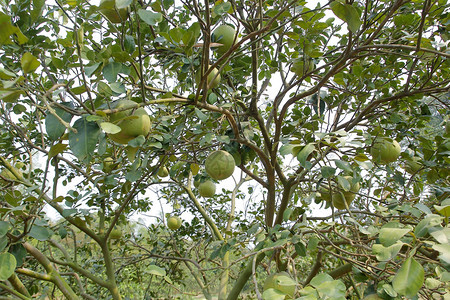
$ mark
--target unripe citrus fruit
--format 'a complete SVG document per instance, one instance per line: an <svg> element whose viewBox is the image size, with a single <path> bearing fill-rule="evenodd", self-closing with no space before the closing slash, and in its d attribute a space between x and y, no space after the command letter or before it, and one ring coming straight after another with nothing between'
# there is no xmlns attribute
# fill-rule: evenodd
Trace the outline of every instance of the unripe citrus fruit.
<svg viewBox="0 0 450 300"><path fill-rule="evenodd" d="M169 216L171 217L167 218L167 224L168 228L172 230L176 230L180 228L182 224L182 222L180 218L176 216Z"/></svg>
<svg viewBox="0 0 450 300"><path fill-rule="evenodd" d="M115 166L114 159L111 157L106 157L103 162L103 171L106 173L110 173L113 169L114 171Z"/></svg>
<svg viewBox="0 0 450 300"><path fill-rule="evenodd" d="M121 131L115 134L109 134L110 138L114 141L121 144L126 144L131 140L141 135L146 136L150 131L151 126L151 122L149 117L146 111L142 107L137 109L130 109L122 111L117 112L110 115L110 121L120 127ZM135 104L135 102L130 100L120 100L114 108L118 109Z"/></svg>
<svg viewBox="0 0 450 300"><path fill-rule="evenodd" d="M214 42L219 43L224 45L217 48L217 52L221 55L228 51L234 44L236 33L235 29L232 27L228 25L220 25L213 31Z"/></svg>
<svg viewBox="0 0 450 300"><path fill-rule="evenodd" d="M205 169L208 174L212 178L216 180L221 180L225 179L229 177L233 174L235 166L235 161L232 155L227 152L222 150L218 150L210 154L207 158L205 162Z"/></svg>
<svg viewBox="0 0 450 300"><path fill-rule="evenodd" d="M110 239L120 239L122 235L122 231L119 229L113 229L110 234Z"/></svg>
<svg viewBox="0 0 450 300"><path fill-rule="evenodd" d="M264 292L265 291L271 288L277 290L286 295L286 297L293 298L295 293L296 285L296 283L290 276L287 272L279 272L281 273L272 274L266 279L263 288Z"/></svg>
<svg viewBox="0 0 450 300"><path fill-rule="evenodd" d="M169 172L167 168L164 166L163 166L159 168L157 175L162 178L169 176Z"/></svg>
<svg viewBox="0 0 450 300"><path fill-rule="evenodd" d="M358 192L360 188L360 183L352 184L352 178L351 176L344 176L352 185L349 191L338 191L332 194L332 203L335 208L340 209L346 209L346 204L345 206L344 200L347 204L347 206L351 206L350 205L355 198L356 197L356 193Z"/></svg>
<svg viewBox="0 0 450 300"><path fill-rule="evenodd" d="M199 195L206 198L213 197L214 195L216 190L216 186L215 185L212 181L208 180L199 184L198 189Z"/></svg>
<svg viewBox="0 0 450 300"><path fill-rule="evenodd" d="M208 83L207 83L210 89L217 87L220 82L221 78L220 74L218 74L218 70L219 69L215 68L208 74L207 79ZM201 72L199 69L195 75L195 80L198 86L201 80ZM217 74L217 78L216 76Z"/></svg>
<svg viewBox="0 0 450 300"><path fill-rule="evenodd" d="M395 161L400 156L401 148L398 142L390 138L384 137L377 137L374 142L372 146L370 151L372 156L375 161L382 164L386 164Z"/></svg>

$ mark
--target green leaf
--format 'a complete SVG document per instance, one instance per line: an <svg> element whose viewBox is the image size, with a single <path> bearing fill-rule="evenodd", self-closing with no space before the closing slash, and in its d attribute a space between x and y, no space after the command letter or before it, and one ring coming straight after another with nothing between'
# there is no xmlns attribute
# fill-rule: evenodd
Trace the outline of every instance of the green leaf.
<svg viewBox="0 0 450 300"><path fill-rule="evenodd" d="M344 177L339 175L338 177L337 175L337 180L340 187L345 191L349 191L351 188L351 182Z"/></svg>
<svg viewBox="0 0 450 300"><path fill-rule="evenodd" d="M206 115L197 108L195 108L195 112L197 116L202 122L206 122L208 118L208 116Z"/></svg>
<svg viewBox="0 0 450 300"><path fill-rule="evenodd" d="M45 241L49 239L53 233L52 231L45 227L34 225L31 229L28 235L40 241Z"/></svg>
<svg viewBox="0 0 450 300"><path fill-rule="evenodd" d="M304 242L299 242L294 245L295 249L295 250L297 254L298 255L302 257L306 257L306 248L304 244L302 243Z"/></svg>
<svg viewBox="0 0 450 300"><path fill-rule="evenodd" d="M396 257L398 253L404 244L403 242L398 242L388 247L384 247L383 245L379 244L373 244L372 249L372 253L377 256L376 257L378 261L388 261Z"/></svg>
<svg viewBox="0 0 450 300"><path fill-rule="evenodd" d="M332 167L327 166L323 166L322 168L321 166L321 173L323 178L328 178L334 175L336 171L336 169Z"/></svg>
<svg viewBox="0 0 450 300"><path fill-rule="evenodd" d="M151 26L155 25L163 20L162 15L161 13L155 13L151 11L148 11L143 9L139 9L138 12L139 17L146 23Z"/></svg>
<svg viewBox="0 0 450 300"><path fill-rule="evenodd" d="M334 14L340 19L347 23L347 24L349 28L353 33L357 32L361 25L362 24L358 10L353 6L349 4L345 4L338 1L334 1L332 2L331 2L330 6Z"/></svg>
<svg viewBox="0 0 450 300"><path fill-rule="evenodd" d="M441 245L439 244L437 245L433 245L432 248L440 253L439 258L447 264L450 264L450 246L449 244L445 244Z"/></svg>
<svg viewBox="0 0 450 300"><path fill-rule="evenodd" d="M283 156L294 153L293 152L293 149L299 147L299 145L291 144L286 144L282 146L281 146L279 150L280 154Z"/></svg>
<svg viewBox="0 0 450 300"><path fill-rule="evenodd" d="M447 218L450 217L450 205L444 205L442 206L434 205L434 207L438 213Z"/></svg>
<svg viewBox="0 0 450 300"><path fill-rule="evenodd" d="M66 127L52 114L47 111L47 115L45 119L45 126L47 134L51 140L56 141L65 133ZM63 120L68 123L70 122L73 116L69 113L62 109L57 107L54 108L56 114ZM68 102L65 102L60 104L69 108L73 108L72 104Z"/></svg>
<svg viewBox="0 0 450 300"><path fill-rule="evenodd" d="M334 161L336 165L339 169L340 169L350 173L354 172L353 171L353 169L352 169L350 164L348 162L340 160L336 160Z"/></svg>
<svg viewBox="0 0 450 300"><path fill-rule="evenodd" d="M111 134L115 134L121 131L121 128L118 126L112 123L108 122L104 122L100 123L100 125L101 129L107 133Z"/></svg>
<svg viewBox="0 0 450 300"><path fill-rule="evenodd" d="M148 269L148 273L158 276L166 276L166 271L162 268L155 265L150 265Z"/></svg>
<svg viewBox="0 0 450 300"><path fill-rule="evenodd" d="M96 63L94 64L89 66L85 66L84 68L85 72L88 77L91 77L94 72L96 71L101 64L102 63Z"/></svg>
<svg viewBox="0 0 450 300"><path fill-rule="evenodd" d="M434 228L430 228L429 232L432 237L437 241L442 244L450 244L450 228L438 228L440 229Z"/></svg>
<svg viewBox="0 0 450 300"><path fill-rule="evenodd" d="M273 288L270 288L264 291L262 296L264 300L284 300L286 296L287 295L278 290Z"/></svg>
<svg viewBox="0 0 450 300"><path fill-rule="evenodd" d="M328 274L324 273L321 273L317 275L311 280L310 285L312 285L314 287L320 286L323 282L331 281L335 280Z"/></svg>
<svg viewBox="0 0 450 300"><path fill-rule="evenodd" d="M77 134L71 131L69 134L69 141L70 149L72 152L80 161L85 162L89 161L94 153L98 140L101 131L97 123L93 122L88 122L85 118L81 118L74 123L73 128L77 130Z"/></svg>
<svg viewBox="0 0 450 300"><path fill-rule="evenodd" d="M115 4L117 8L118 9L127 8L132 2L132 0L115 0Z"/></svg>
<svg viewBox="0 0 450 300"><path fill-rule="evenodd" d="M6 280L13 274L16 267L16 260L14 256L10 253L6 252L7 253L1 253L0 256L0 267L1 265L0 272L0 281L4 281Z"/></svg>
<svg viewBox="0 0 450 300"><path fill-rule="evenodd" d="M298 153L297 158L299 161L301 166L305 167L305 169L307 164L306 164L308 156L315 150L315 144L311 143L307 145Z"/></svg>
<svg viewBox="0 0 450 300"><path fill-rule="evenodd" d="M103 69L103 75L106 80L110 83L116 82L118 74L121 73L126 73L126 71L124 71L124 67L121 63L115 62L111 62L113 63L108 63Z"/></svg>
<svg viewBox="0 0 450 300"><path fill-rule="evenodd" d="M68 146L68 144L65 144L60 143L53 145L50 149L48 155L49 158L52 158L63 152Z"/></svg>
<svg viewBox="0 0 450 300"><path fill-rule="evenodd" d="M388 247L394 244L399 240L406 234L411 231L411 229L403 228L382 228L381 230L380 228L379 239L380 241L383 246Z"/></svg>
<svg viewBox="0 0 450 300"><path fill-rule="evenodd" d="M18 89L2 89L4 90L0 90L0 97L2 100L3 101L8 103L12 103L16 102L23 93L23 91Z"/></svg>
<svg viewBox="0 0 450 300"><path fill-rule="evenodd" d="M421 264L420 264L413 258L409 256L398 271L394 278L392 282L393 287L396 292L409 298L415 297L422 286L424 282L424 270Z"/></svg>
<svg viewBox="0 0 450 300"><path fill-rule="evenodd" d="M0 237L1 237L5 236L9 229L9 226L10 228L9 222L4 221L0 221Z"/></svg>
<svg viewBox="0 0 450 300"><path fill-rule="evenodd" d="M334 280L332 281L326 281L317 286L316 287L318 293L322 298L323 299L327 299L344 300L347 298L345 297L347 290L345 285L342 281L338 280Z"/></svg>
<svg viewBox="0 0 450 300"><path fill-rule="evenodd" d="M24 73L30 73L37 69L40 65L40 63L37 59L37 58L32 55L31 53L27 52L23 54L21 60L21 66Z"/></svg>
<svg viewBox="0 0 450 300"><path fill-rule="evenodd" d="M19 44L23 44L27 42L28 38L24 35L23 34L18 27L12 25L11 21L11 17L5 14L0 12L0 46L7 44L11 44L12 42L11 38L10 38L12 34L16 35Z"/></svg>

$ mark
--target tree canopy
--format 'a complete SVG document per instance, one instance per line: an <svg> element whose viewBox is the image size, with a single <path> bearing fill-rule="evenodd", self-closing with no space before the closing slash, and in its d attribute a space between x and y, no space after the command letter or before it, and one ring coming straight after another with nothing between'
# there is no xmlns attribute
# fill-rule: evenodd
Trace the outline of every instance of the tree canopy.
<svg viewBox="0 0 450 300"><path fill-rule="evenodd" d="M450 205L449 34L450 25L449 4L443 0L312 1L256 0L205 1L163 0L103 0L98 2L82 0L0 0L0 298L102 299L203 298L234 299L441 299L448 296L450 285ZM153 215L152 223L144 225L130 219L137 215ZM50 206L60 215L56 221L44 212ZM166 215L154 215L162 204Z"/></svg>

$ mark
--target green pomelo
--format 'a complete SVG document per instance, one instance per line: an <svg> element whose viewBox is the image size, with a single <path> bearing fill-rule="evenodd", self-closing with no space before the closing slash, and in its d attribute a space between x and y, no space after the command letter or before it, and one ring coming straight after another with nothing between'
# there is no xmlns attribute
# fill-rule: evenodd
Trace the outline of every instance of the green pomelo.
<svg viewBox="0 0 450 300"><path fill-rule="evenodd" d="M379 137L375 139L375 140L371 148L370 152L374 160L379 163L383 164L387 164L396 160L400 157L401 148L398 142L390 138L383 137Z"/></svg>
<svg viewBox="0 0 450 300"><path fill-rule="evenodd" d="M158 171L157 175L162 178L169 176L169 172L167 168L164 166L162 167L160 167Z"/></svg>
<svg viewBox="0 0 450 300"><path fill-rule="evenodd" d="M100 3L99 7L99 11L112 23L116 24L124 22L128 17L128 10L127 8L117 9L117 8L115 4L115 0L102 0Z"/></svg>
<svg viewBox="0 0 450 300"><path fill-rule="evenodd" d="M115 169L115 165L114 160L112 157L106 157L103 162L103 170L105 173L109 173Z"/></svg>
<svg viewBox="0 0 450 300"><path fill-rule="evenodd" d="M207 79L209 88L210 89L217 87L220 82L221 78L220 74L218 74L218 72L217 68L214 68L208 75ZM195 80L197 85L200 83L201 79L201 71L199 70L195 75ZM217 78L216 76L217 74Z"/></svg>
<svg viewBox="0 0 450 300"><path fill-rule="evenodd" d="M167 224L168 228L172 230L176 230L180 228L182 224L182 222L180 218L176 216L170 216L167 220Z"/></svg>
<svg viewBox="0 0 450 300"><path fill-rule="evenodd" d="M214 42L219 43L224 45L218 47L217 50L218 54L222 55L223 54L229 50L234 44L235 39L236 35L236 32L234 28L228 25L219 25L214 31L212 35L213 37Z"/></svg>
<svg viewBox="0 0 450 300"><path fill-rule="evenodd" d="M120 127L121 131L115 134L109 134L110 138L114 141L121 144L125 144L140 135L146 136L150 131L151 125L150 119L144 108L139 108L137 109L130 109L111 114L110 117L110 121ZM130 100L120 100L114 108L119 109L136 103Z"/></svg>
<svg viewBox="0 0 450 300"><path fill-rule="evenodd" d="M288 297L293 298L295 293L296 285L296 283L290 276L287 272L279 272L281 273L272 274L266 279L263 288L264 291L270 289L270 288L275 289L286 295Z"/></svg>
<svg viewBox="0 0 450 300"><path fill-rule="evenodd" d="M351 206L350 205L355 198L356 197L356 193L360 190L360 185L361 184L357 183L351 185L350 191L343 191L343 190L336 192L332 194L332 202L333 206L337 209L346 209L345 201L347 204L347 206ZM352 177L350 176L344 176L351 184L352 182Z"/></svg>
<svg viewBox="0 0 450 300"><path fill-rule="evenodd" d="M221 180L225 179L229 177L233 174L235 167L235 161L232 155L225 151L221 150L217 150L208 156L205 162L205 169L208 174L212 178L216 180Z"/></svg>
<svg viewBox="0 0 450 300"><path fill-rule="evenodd" d="M122 231L118 229L113 229L110 234L110 239L120 239L122 236Z"/></svg>
<svg viewBox="0 0 450 300"><path fill-rule="evenodd" d="M209 198L214 196L216 190L216 186L215 185L212 181L208 180L199 184L198 189L199 195L205 198Z"/></svg>

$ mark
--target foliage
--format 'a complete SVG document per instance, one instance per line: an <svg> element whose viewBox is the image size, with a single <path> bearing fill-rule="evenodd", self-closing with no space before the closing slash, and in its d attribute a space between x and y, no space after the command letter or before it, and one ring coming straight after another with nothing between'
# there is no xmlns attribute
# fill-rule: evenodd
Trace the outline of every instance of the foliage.
<svg viewBox="0 0 450 300"><path fill-rule="evenodd" d="M279 286L295 284L295 297L299 299L360 299L373 293L384 299L416 298L437 299L449 292L450 269L449 64L449 7L446 1L308 1L231 1L118 0L102 5L84 0L4 0L0 2L0 166L0 297L11 295L20 298L106 299L192 297L202 293L205 298L234 299L240 298L283 299L292 295L279 287L263 290L264 282L269 275L287 271L289 280ZM232 178L218 184L214 196L203 199L192 183L214 182L204 170L205 158L218 149L231 153L237 166ZM397 142L401 149L400 157L381 165L370 149L381 136ZM147 114L151 120L125 138L116 141L111 137L125 130L122 123L137 124L136 119ZM223 46L213 31L226 23L238 33ZM159 215L148 225L132 222L132 216L152 214L161 205L171 213ZM183 219L181 228L171 232L164 223L169 214ZM331 194L353 199L337 209L331 204ZM50 207L57 212L59 220L50 219L45 210ZM156 175L167 167L168 177Z"/></svg>

